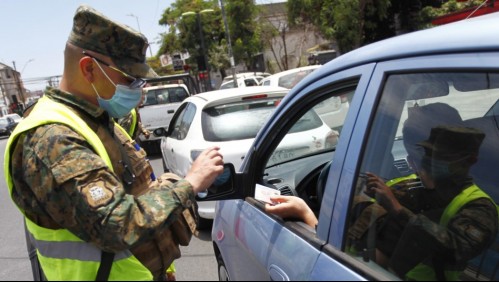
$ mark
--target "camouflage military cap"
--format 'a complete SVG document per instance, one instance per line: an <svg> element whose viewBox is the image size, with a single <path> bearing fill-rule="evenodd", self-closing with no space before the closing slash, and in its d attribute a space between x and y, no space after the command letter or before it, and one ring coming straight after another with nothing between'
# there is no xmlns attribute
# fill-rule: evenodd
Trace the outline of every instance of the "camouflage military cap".
<svg viewBox="0 0 499 282"><path fill-rule="evenodd" d="M148 78L157 77L157 74L146 64L146 51L149 45L146 37L142 34L125 25L113 21L94 9L86 5L82 5L76 10L72 30L68 39L68 42L85 50L93 51L111 58L118 68L130 75L143 78Z"/></svg>
<svg viewBox="0 0 499 282"><path fill-rule="evenodd" d="M443 160L456 160L468 156L477 156L482 142L486 135L481 131L475 128L456 126L438 126L432 129L428 140L419 143L425 150L426 155Z"/></svg>

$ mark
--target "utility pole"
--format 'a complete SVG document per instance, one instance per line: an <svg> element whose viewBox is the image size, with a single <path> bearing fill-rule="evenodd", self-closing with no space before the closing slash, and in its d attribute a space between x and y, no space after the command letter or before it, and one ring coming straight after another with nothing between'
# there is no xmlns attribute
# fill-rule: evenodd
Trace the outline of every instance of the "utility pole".
<svg viewBox="0 0 499 282"><path fill-rule="evenodd" d="M21 100L21 104L24 108L24 105L25 101L23 87L22 89L21 84L19 76L16 67L15 61L13 61L14 73L14 77L18 88L18 92L20 96Z"/></svg>
<svg viewBox="0 0 499 282"><path fill-rule="evenodd" d="M191 11L182 13L182 17L189 15L195 15L199 31L199 35L201 43L201 51L206 69L207 76L207 80L205 77L205 90L207 91L211 91L212 89L211 84L211 80L210 69L207 58L207 50L206 50L204 38L202 30L201 18L201 14L215 11L212 9L207 9L197 12L193 12Z"/></svg>
<svg viewBox="0 0 499 282"><path fill-rule="evenodd" d="M196 12L198 26L200 39L201 41L201 45L203 56L204 63L206 68L207 75L208 75L207 79L205 78L205 87L207 91L211 91L211 83L210 68L207 59L207 53L205 45L204 36L202 30L201 18L201 14L199 11L197 14ZM207 80L208 82L207 84L206 82Z"/></svg>
<svg viewBox="0 0 499 282"><path fill-rule="evenodd" d="M140 27L139 21L137 16L131 13L132 14L127 14L127 16L135 17L137 23L138 29L139 32L142 33ZM150 53L150 56L153 57L152 48L151 50L151 46L149 43L148 45Z"/></svg>
<svg viewBox="0 0 499 282"><path fill-rule="evenodd" d="M224 7L223 0L220 0L220 2L221 10L225 28L226 35L228 42L228 49L231 67L232 71L234 86L234 88L237 88L238 86L237 80L235 67L235 63L232 50L231 43L230 33L227 21Z"/></svg>

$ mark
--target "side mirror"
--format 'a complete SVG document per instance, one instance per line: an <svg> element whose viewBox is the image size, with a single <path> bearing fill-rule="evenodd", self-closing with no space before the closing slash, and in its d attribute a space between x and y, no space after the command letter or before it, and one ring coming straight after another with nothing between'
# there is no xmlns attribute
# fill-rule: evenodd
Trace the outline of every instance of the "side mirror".
<svg viewBox="0 0 499 282"><path fill-rule="evenodd" d="M203 192L198 193L195 200L215 200L219 198L222 198L233 191L234 187L235 171L234 165L230 163L226 163L224 166L224 170L222 174L217 177L213 183L208 189Z"/></svg>

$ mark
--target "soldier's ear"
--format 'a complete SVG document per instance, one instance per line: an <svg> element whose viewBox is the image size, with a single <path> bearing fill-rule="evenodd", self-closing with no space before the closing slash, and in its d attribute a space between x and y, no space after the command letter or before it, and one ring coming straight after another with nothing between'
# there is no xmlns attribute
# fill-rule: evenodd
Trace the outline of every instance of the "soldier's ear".
<svg viewBox="0 0 499 282"><path fill-rule="evenodd" d="M79 63L80 71L85 78L89 83L93 83L95 79L95 73L94 75L95 67L95 63L93 59L87 56L85 56L80 59Z"/></svg>

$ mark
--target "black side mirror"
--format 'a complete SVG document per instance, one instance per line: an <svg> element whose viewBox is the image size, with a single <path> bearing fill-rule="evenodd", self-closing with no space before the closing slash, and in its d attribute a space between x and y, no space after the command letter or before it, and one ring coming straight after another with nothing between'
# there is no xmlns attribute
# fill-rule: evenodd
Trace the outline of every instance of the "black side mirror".
<svg viewBox="0 0 499 282"><path fill-rule="evenodd" d="M212 185L208 189L203 192L199 193L196 197L197 200L215 200L220 197L226 195L232 191L234 187L235 171L234 165L230 163L226 163L224 166L224 172L216 178Z"/></svg>

